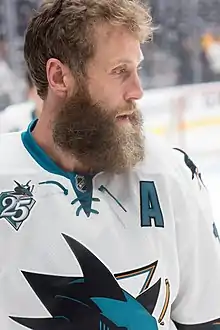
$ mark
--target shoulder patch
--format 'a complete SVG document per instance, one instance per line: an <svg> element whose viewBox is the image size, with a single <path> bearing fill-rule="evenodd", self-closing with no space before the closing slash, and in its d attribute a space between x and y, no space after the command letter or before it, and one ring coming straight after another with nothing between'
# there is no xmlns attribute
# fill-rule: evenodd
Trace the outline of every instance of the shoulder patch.
<svg viewBox="0 0 220 330"><path fill-rule="evenodd" d="M5 219L9 224L13 226L17 232L25 220L29 217L31 210L36 202L34 198L33 193L34 186L30 185L31 181L29 181L25 184L21 184L15 180L14 182L16 185L14 189L9 191L4 191L0 193L0 220Z"/></svg>

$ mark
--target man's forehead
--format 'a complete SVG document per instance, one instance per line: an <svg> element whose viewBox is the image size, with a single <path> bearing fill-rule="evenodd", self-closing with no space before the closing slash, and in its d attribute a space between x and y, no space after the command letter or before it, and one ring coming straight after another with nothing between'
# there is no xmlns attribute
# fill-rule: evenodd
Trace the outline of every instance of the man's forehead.
<svg viewBox="0 0 220 330"><path fill-rule="evenodd" d="M136 65L140 63L143 59L143 54L140 47L140 43L136 36L129 31L125 27L121 26L112 26L108 24L103 25L98 27L97 31L96 58L97 60L107 63L111 65L116 65L122 63L134 64Z"/></svg>
<svg viewBox="0 0 220 330"><path fill-rule="evenodd" d="M114 58L110 60L111 64L118 65L122 63L124 64L128 64L141 63L144 59L143 52L142 54L141 48L138 55L137 53L137 56L131 58L129 57L124 56L118 57L114 59Z"/></svg>

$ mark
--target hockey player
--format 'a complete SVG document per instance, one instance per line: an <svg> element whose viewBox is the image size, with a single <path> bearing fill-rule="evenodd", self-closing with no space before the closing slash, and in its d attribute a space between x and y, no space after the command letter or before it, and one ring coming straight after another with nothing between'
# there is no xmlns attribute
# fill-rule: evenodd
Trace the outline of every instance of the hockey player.
<svg viewBox="0 0 220 330"><path fill-rule="evenodd" d="M32 122L22 134L16 133L2 135L0 142L0 317L1 329L8 330L34 329L39 330L127 330L192 330L206 330L218 328L220 315L220 253L218 233L213 221L206 190L200 181L199 172L179 150L171 150L153 137L142 132L142 120L136 102L142 95L138 71L141 56L140 43L148 39L151 32L151 19L147 10L136 0L54 0L43 5L29 24L25 40L25 56L32 78L43 101L43 109L39 119Z"/></svg>

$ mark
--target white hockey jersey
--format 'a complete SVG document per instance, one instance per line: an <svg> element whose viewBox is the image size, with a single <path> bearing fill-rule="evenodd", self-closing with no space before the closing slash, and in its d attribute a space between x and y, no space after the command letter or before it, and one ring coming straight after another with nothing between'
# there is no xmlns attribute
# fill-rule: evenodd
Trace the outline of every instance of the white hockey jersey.
<svg viewBox="0 0 220 330"><path fill-rule="evenodd" d="M35 122L33 122L26 132L1 135L0 140L0 330L20 330L24 329L49 330L124 330L213 329L219 327L220 311L220 253L219 238L208 204L206 190L201 183L185 164L183 155L177 151L171 150L151 136L146 137L147 150L145 161L129 172L118 175L99 174L94 177L65 172L54 163L35 142L31 134Z"/></svg>
<svg viewBox="0 0 220 330"><path fill-rule="evenodd" d="M29 101L17 104L15 104L8 106L5 110L0 113L0 134L5 133L16 132L25 130L28 125L35 117L35 112L36 106L34 102L29 100Z"/></svg>

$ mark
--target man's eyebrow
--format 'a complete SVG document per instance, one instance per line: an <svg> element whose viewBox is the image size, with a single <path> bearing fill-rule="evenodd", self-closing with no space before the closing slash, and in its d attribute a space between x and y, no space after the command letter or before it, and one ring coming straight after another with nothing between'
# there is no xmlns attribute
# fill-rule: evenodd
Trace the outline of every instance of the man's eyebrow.
<svg viewBox="0 0 220 330"><path fill-rule="evenodd" d="M122 64L134 64L134 61L122 58L120 59L119 59L111 63L114 67L115 66ZM140 65L144 58L142 56L139 62L137 62L138 66Z"/></svg>

